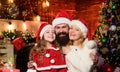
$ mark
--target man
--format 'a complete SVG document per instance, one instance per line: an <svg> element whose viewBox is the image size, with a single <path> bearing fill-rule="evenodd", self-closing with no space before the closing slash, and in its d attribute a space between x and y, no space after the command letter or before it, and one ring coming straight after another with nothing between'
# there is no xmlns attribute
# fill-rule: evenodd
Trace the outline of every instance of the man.
<svg viewBox="0 0 120 72"><path fill-rule="evenodd" d="M56 40L60 45L61 46L66 46L68 44L69 40L69 31L70 23L72 19L71 17L66 11L62 10L57 14L56 18L52 21L52 24L55 30L56 34ZM90 59L91 57L93 61L96 62L97 62L98 57L96 57L98 56L91 53L90 54ZM64 50L66 49L61 49ZM63 52L64 52L64 51L63 50Z"/></svg>
<svg viewBox="0 0 120 72"><path fill-rule="evenodd" d="M69 41L69 33L68 35L69 30L71 17L66 11L62 10L57 14L56 18L52 21L52 24L55 30L56 34L56 38L57 42L61 45L59 46L66 46Z"/></svg>

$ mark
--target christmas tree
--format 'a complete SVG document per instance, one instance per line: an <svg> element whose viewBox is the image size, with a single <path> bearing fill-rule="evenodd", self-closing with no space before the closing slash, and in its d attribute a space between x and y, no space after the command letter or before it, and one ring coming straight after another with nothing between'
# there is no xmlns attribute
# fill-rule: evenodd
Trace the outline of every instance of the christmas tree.
<svg viewBox="0 0 120 72"><path fill-rule="evenodd" d="M95 33L94 40L97 42L98 46L98 52L102 57L103 59L104 57L104 65L102 66L106 66L105 64L109 65L108 68L105 68L107 69L100 72L111 72L116 71L117 68L118 72L120 72L120 0L106 0L106 1L102 3L101 10L99 16L99 20L100 24L97 28L96 32Z"/></svg>

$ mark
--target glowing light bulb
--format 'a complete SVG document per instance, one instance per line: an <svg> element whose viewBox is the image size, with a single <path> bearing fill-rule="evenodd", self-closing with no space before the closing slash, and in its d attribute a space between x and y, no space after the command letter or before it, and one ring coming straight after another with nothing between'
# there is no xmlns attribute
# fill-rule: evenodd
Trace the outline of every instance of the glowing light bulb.
<svg viewBox="0 0 120 72"><path fill-rule="evenodd" d="M8 30L11 31L15 28L14 27L12 23L10 22L8 26Z"/></svg>
<svg viewBox="0 0 120 72"><path fill-rule="evenodd" d="M40 16L38 14L36 17L37 21L40 21Z"/></svg>
<svg viewBox="0 0 120 72"><path fill-rule="evenodd" d="M26 31L27 30L26 23L24 21L23 26L24 30Z"/></svg>
<svg viewBox="0 0 120 72"><path fill-rule="evenodd" d="M46 2L46 6L50 6L49 2L47 0Z"/></svg>
<svg viewBox="0 0 120 72"><path fill-rule="evenodd" d="M51 6L50 5L48 1L46 0L47 1L43 1L42 6L44 8Z"/></svg>
<svg viewBox="0 0 120 72"><path fill-rule="evenodd" d="M13 3L15 1L13 0L8 0L8 3Z"/></svg>

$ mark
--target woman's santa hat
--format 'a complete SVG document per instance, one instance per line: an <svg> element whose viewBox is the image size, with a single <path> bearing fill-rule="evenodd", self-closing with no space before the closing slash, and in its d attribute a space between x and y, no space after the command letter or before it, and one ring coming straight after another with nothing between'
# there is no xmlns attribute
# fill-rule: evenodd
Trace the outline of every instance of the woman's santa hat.
<svg viewBox="0 0 120 72"><path fill-rule="evenodd" d="M52 27L52 25L45 23L41 24L41 25L38 30L36 37L36 42L38 42L41 38L42 40L43 34L44 36L45 31L51 27Z"/></svg>
<svg viewBox="0 0 120 72"><path fill-rule="evenodd" d="M70 15L64 10L61 10L61 11L57 13L56 17L52 22L53 27L54 27L59 24L63 23L68 24L69 27L70 25L70 20L72 19Z"/></svg>
<svg viewBox="0 0 120 72"><path fill-rule="evenodd" d="M88 26L88 24L82 19L80 18L76 20L72 20L70 24L73 25L75 25L79 27L85 38L87 37L89 41L90 39L91 41L91 32Z"/></svg>

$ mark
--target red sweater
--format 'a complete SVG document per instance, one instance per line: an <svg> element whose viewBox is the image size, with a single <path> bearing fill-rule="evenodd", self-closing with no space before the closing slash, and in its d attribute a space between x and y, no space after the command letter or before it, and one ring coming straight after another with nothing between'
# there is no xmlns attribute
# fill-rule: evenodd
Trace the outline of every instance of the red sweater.
<svg viewBox="0 0 120 72"><path fill-rule="evenodd" d="M37 71L44 72L67 72L66 66L65 59L62 55L61 57L61 53L59 49L52 47L48 49L47 49L44 56L42 60L44 61L41 61L40 58L40 52L34 52L32 55L33 60L36 62L37 66Z"/></svg>

